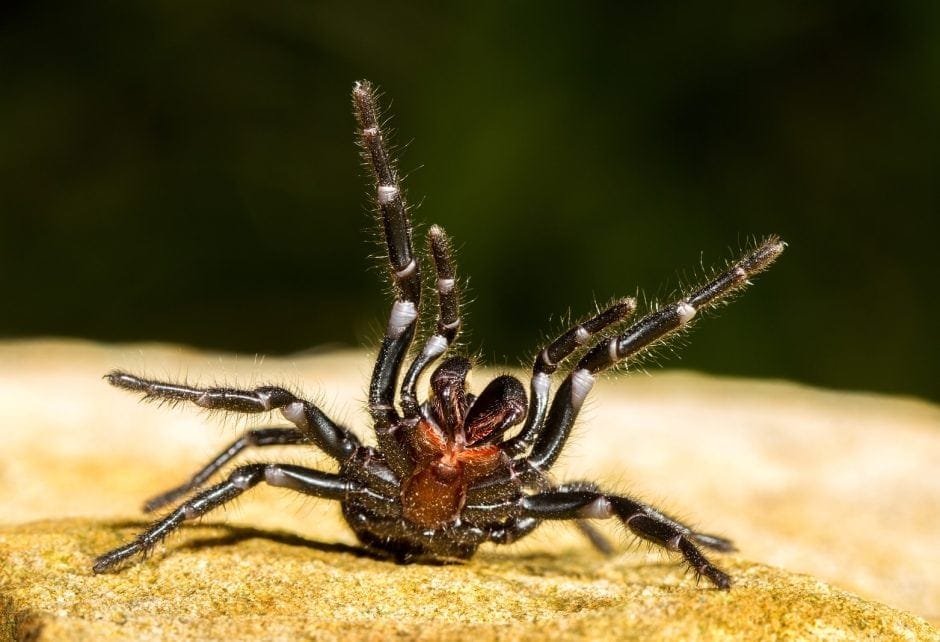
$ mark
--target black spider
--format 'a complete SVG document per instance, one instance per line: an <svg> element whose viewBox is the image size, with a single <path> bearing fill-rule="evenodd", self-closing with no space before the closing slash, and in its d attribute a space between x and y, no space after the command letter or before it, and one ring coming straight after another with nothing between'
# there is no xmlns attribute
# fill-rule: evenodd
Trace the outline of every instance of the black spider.
<svg viewBox="0 0 940 642"><path fill-rule="evenodd" d="M625 328L617 328L635 310L635 300L627 298L568 330L542 350L535 360L528 398L521 382L510 375L496 377L477 396L468 392L465 381L472 364L460 355L447 358L431 373L428 400L420 402L416 386L422 374L449 349L460 328L458 291L447 237L439 226L432 226L427 237L436 274L437 328L400 376L416 332L422 290L420 268L412 248L412 226L395 167L384 142L373 87L364 80L354 85L352 97L364 159L375 179L376 205L381 217L396 296L373 372L367 398L378 446L364 446L351 431L333 422L318 407L282 388L269 386L247 390L193 387L149 380L122 372L108 374L110 384L144 394L146 398L193 402L201 407L243 413L277 410L294 426L250 429L184 484L145 502L148 513L195 493L128 544L98 557L93 565L95 573L110 570L132 556L148 552L158 541L183 524L227 503L261 482L340 502L346 520L366 548L399 561L470 558L481 543L508 544L530 533L544 520L574 520L601 550L607 542L584 520L615 517L640 538L681 554L694 572L721 588L730 588L730 578L703 555L698 546L720 551L734 550L730 540L700 532L635 499L602 491L590 481L557 485L547 476L569 437L579 411L598 374L685 327L700 310L748 284L748 278L768 267L785 248L777 237L768 238L707 284ZM290 464L256 463L236 467L224 481L204 489L207 481L245 448L273 445L314 445L338 462L339 472L330 473ZM565 359L586 345L578 362L551 397L551 376ZM507 439L508 431L522 422L522 427Z"/></svg>

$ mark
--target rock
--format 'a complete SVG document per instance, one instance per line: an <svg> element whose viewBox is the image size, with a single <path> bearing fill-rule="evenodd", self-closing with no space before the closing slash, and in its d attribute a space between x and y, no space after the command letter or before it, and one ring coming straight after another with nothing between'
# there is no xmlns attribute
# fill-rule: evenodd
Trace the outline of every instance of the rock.
<svg viewBox="0 0 940 642"><path fill-rule="evenodd" d="M171 537L152 557L115 574L91 575L93 557L128 540L148 523L138 510L143 499L182 480L248 425L263 425L265 417L227 421L188 406L167 410L108 387L100 377L115 366L170 379L252 385L273 381L312 395L332 413L367 435L361 403L370 365L358 352L258 362L155 347L108 347L68 342L26 342L0 345L0 544L0 639L72 640L227 639L494 639L940 639L936 628L910 611L940 622L940 556L935 545L940 485L933 470L940 459L940 409L915 400L819 391L791 384L726 380L686 374L658 373L653 377L613 377L597 385L558 479L595 479L610 489L634 493L739 542L741 554L714 557L735 579L730 593L696 584L673 559L627 545L610 559L595 553L571 527L552 523L512 547L485 547L468 564L399 566L362 555L334 505L265 488L256 489L229 508ZM248 458L329 465L313 452L267 449ZM602 526L617 541L623 530ZM477 389L489 374L476 371Z"/></svg>
<svg viewBox="0 0 940 642"><path fill-rule="evenodd" d="M927 640L938 632L919 618L858 597L813 578L735 559L723 560L737 582L729 593L697 585L676 565L641 556L618 556L607 560L583 546L566 546L548 552L521 547L487 550L467 564L398 566L363 556L356 548L278 531L219 526L189 527L159 554L118 574L91 575L88 562L94 554L128 540L145 522L120 523L73 519L37 522L2 530L0 553L5 565L0 629L12 640L290 640L465 639L472 634L475 640L528 639L648 640L653 639L834 639Z"/></svg>

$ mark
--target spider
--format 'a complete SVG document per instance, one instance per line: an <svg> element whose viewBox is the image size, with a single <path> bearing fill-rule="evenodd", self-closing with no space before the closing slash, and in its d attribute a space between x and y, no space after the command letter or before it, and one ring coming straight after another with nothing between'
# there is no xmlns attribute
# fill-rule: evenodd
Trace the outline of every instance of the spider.
<svg viewBox="0 0 940 642"><path fill-rule="evenodd" d="M731 588L731 578L704 555L699 547L723 552L735 550L729 539L700 532L637 499L604 491L592 482L557 484L548 475L563 449L597 375L687 327L698 312L748 284L748 278L770 266L786 245L776 236L767 238L706 284L624 328L637 303L626 297L564 332L540 351L534 361L528 395L517 377L499 375L474 396L466 385L472 362L462 356L448 356L431 371L427 398L420 400L418 380L451 349L461 325L458 288L448 236L435 224L427 237L436 278L436 327L406 365L416 333L422 294L421 267L413 249L413 229L395 165L384 140L376 94L368 80L354 83L352 99L362 157L374 180L376 210L382 222L390 276L396 296L372 373L367 406L374 425L376 446L363 445L350 430L334 422L319 407L281 387L263 386L248 390L218 387L202 388L152 380L115 370L106 376L110 384L158 400L193 403L201 407L239 413L279 411L292 427L265 427L247 431L186 482L145 502L144 511L151 512L184 500L130 542L95 559L94 573L111 571L136 555L145 555L169 533L227 503L261 482L340 503L345 519L362 544L374 554L401 562L469 559L482 543L509 544L531 533L545 520L574 520L597 548L606 551L611 547L587 520L615 518L637 537L681 555L694 573L722 589ZM338 472L327 472L287 463L252 463L235 467L222 482L207 486L212 477L244 450L276 445L315 446L337 462ZM551 395L553 373L572 355L581 357Z"/></svg>

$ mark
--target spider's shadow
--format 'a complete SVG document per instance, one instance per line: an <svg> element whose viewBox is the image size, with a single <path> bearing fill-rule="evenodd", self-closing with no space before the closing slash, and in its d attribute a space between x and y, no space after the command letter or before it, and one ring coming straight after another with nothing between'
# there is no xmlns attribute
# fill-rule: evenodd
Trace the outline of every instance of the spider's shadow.
<svg viewBox="0 0 940 642"><path fill-rule="evenodd" d="M231 546L254 539L262 539L270 542L329 553L347 554L366 559L383 560L388 559L362 547L340 543L323 542L312 540L290 532L265 530L252 527L213 523L185 525L177 533L192 535L193 531L209 528L225 531L218 535L195 535L184 541L167 543L167 555L173 550L187 550L194 551ZM140 530L149 524L131 519L112 522L108 525L113 528Z"/></svg>
<svg viewBox="0 0 940 642"><path fill-rule="evenodd" d="M254 539L260 539L279 544L330 553L348 554L360 558L379 559L383 558L361 547L340 543L323 542L309 539L296 534L283 531L271 531L250 527L219 524L212 527L224 530L223 534L211 536L197 536L177 546L178 549L195 551L212 548L233 546Z"/></svg>
<svg viewBox="0 0 940 642"><path fill-rule="evenodd" d="M290 532L265 530L253 527L227 524L194 524L185 526L180 530L180 534L206 527L226 531L222 534L216 535L195 536L185 541L167 547L167 554L172 554L170 549L196 551L221 547L234 546L253 539L261 539L275 543L333 554L346 554L359 558L405 565L417 564L435 566L443 566L463 563L463 560L454 560L431 558L413 558L403 559L371 550L361 546L312 540ZM111 523L112 527L139 530L147 525L137 521L127 520Z"/></svg>

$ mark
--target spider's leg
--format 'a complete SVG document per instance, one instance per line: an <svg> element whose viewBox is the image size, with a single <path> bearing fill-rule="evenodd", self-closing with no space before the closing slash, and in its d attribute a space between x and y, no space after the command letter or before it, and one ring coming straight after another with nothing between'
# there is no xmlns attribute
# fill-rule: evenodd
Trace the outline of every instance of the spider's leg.
<svg viewBox="0 0 940 642"><path fill-rule="evenodd" d="M475 517L483 521L497 517L504 520L497 526L492 526L486 529L486 540L498 544L511 544L521 539L536 529L543 521L534 517L515 517L514 513L519 512L515 502L506 502L491 506L481 505L469 506L464 509L464 517ZM592 526L587 520L579 519L574 523L578 528L597 550L606 555L614 554L614 548L604 535Z"/></svg>
<svg viewBox="0 0 940 642"><path fill-rule="evenodd" d="M730 551L734 549L730 541L716 536L697 533L691 528L667 516L648 505L627 497L607 494L594 490L588 490L586 485L582 485L583 490L555 490L524 497L520 501L522 515L542 519L601 519L616 517L636 536L672 551L679 551L696 574L708 578L717 588L728 589L732 585L729 576L708 560L695 544L720 551Z"/></svg>
<svg viewBox="0 0 940 642"><path fill-rule="evenodd" d="M386 332L374 367L369 390L369 409L375 426L377 442L398 474L403 474L409 466L406 453L396 439L393 430L400 418L395 407L395 392L402 364L414 337L421 293L420 269L412 249L412 226L394 163L385 144L379 121L378 108L375 92L368 80L355 83L352 94L354 112L359 125L359 136L365 162L374 177L376 206L382 220L389 262L389 268L396 292Z"/></svg>
<svg viewBox="0 0 940 642"><path fill-rule="evenodd" d="M280 445L294 445L307 442L307 436L299 430L292 428L265 428L261 429L250 430L233 442L221 452L208 464L201 469L186 482L146 501L144 505L144 512L151 512L176 501L182 497L201 487L217 472L226 464L247 448Z"/></svg>
<svg viewBox="0 0 940 642"><path fill-rule="evenodd" d="M524 486L533 491L595 489L594 484L574 483L557 486L553 484L547 473L527 468L522 475L517 475L511 467L508 473L504 472L479 481L468 488L463 515L469 519L482 523L511 518L515 515L518 498ZM587 520L578 520L575 525L579 530L602 555L612 555L615 550L609 540ZM491 537L491 541L507 543L516 539L511 539L506 542ZM537 522L530 527L536 528Z"/></svg>
<svg viewBox="0 0 940 642"><path fill-rule="evenodd" d="M296 426L310 442L338 461L345 461L360 445L359 439L349 431L330 420L317 406L280 387L265 386L247 390L220 387L198 388L182 384L155 381L118 371L107 374L108 381L114 386L133 391L144 393L146 399L163 399L169 401L189 401L203 408L245 413L257 413L279 409L284 417Z"/></svg>
<svg viewBox="0 0 940 642"><path fill-rule="evenodd" d="M351 483L338 475L294 465L257 463L243 466L234 470L225 481L207 489L182 504L142 533L132 542L100 556L94 561L93 572L98 573L108 571L134 555L146 553L171 532L177 529L186 521L195 519L227 503L261 482L274 486L286 488L317 497L341 501L353 490Z"/></svg>
<svg viewBox="0 0 940 642"><path fill-rule="evenodd" d="M599 553L605 556L612 556L616 551L614 547L603 533L596 528L588 520L578 520L574 523L581 533Z"/></svg>
<svg viewBox="0 0 940 642"><path fill-rule="evenodd" d="M445 353L458 334L461 322L459 311L459 296L448 237L439 226L433 225L428 232L428 239L437 276L436 288L438 296L439 308L435 334L428 338L421 352L411 364L403 380L400 394L402 409L406 418L416 418L419 411L416 389L417 381L426 369L438 358Z"/></svg>
<svg viewBox="0 0 940 642"><path fill-rule="evenodd" d="M502 448L511 457L523 454L536 440L541 429L547 408L552 374L556 371L560 363L599 332L628 318L634 311L636 304L635 298L624 298L588 320L569 329L541 351L535 359L530 387L529 407L525 424L518 434L503 443Z"/></svg>
<svg viewBox="0 0 940 642"><path fill-rule="evenodd" d="M498 544L510 544L515 542L531 533L540 525L542 520L532 517L523 517L519 518L512 518L506 524L499 527L493 528L488 531L488 541Z"/></svg>
<svg viewBox="0 0 940 642"><path fill-rule="evenodd" d="M464 518L476 523L484 524L488 523L496 525L484 527L488 541L499 544L507 544L512 543L531 533L542 521L532 516L518 517L518 497L512 500L466 505L462 514ZM596 549L604 555L614 554L614 548L603 534L593 527L587 520L579 519L575 524ZM571 485L571 488L584 488L586 484ZM566 487L550 488L546 486L546 490L559 490ZM590 489L596 488L592 484Z"/></svg>
<svg viewBox="0 0 940 642"><path fill-rule="evenodd" d="M556 460L565 444L583 402L595 381L594 375L629 357L637 354L687 326L697 312L747 285L750 277L766 269L784 250L785 244L776 237L770 237L720 275L675 303L666 306L639 320L617 336L601 341L585 354L556 392L543 429L538 436L528 457L517 461L522 465L541 471L548 470Z"/></svg>
<svg viewBox="0 0 940 642"><path fill-rule="evenodd" d="M611 556L616 552L614 546L603 533L599 530L589 521L584 519L575 521L575 525L578 529L598 552L605 556ZM568 492L571 491L597 491L596 484L589 482L569 482L553 488L550 485L542 490L548 490ZM547 476L544 481L549 482Z"/></svg>

